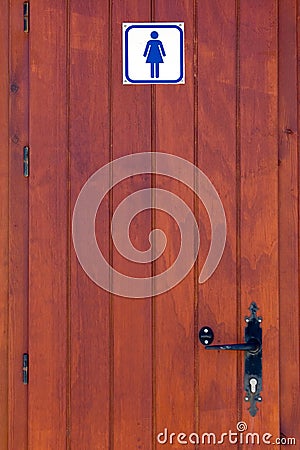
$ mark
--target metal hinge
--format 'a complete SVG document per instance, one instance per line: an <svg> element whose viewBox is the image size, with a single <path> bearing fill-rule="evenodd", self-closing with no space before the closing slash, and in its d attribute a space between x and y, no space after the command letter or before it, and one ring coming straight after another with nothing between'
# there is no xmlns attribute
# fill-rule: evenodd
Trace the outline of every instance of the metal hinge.
<svg viewBox="0 0 300 450"><path fill-rule="evenodd" d="M25 146L23 149L23 173L24 177L28 177L29 175L29 146Z"/></svg>
<svg viewBox="0 0 300 450"><path fill-rule="evenodd" d="M23 356L23 361L22 374L23 384L27 385L28 384L29 366L29 355L26 353L24 353Z"/></svg>
<svg viewBox="0 0 300 450"><path fill-rule="evenodd" d="M24 2L23 5L23 29L25 33L28 33L29 31L29 23L30 13L29 2Z"/></svg>

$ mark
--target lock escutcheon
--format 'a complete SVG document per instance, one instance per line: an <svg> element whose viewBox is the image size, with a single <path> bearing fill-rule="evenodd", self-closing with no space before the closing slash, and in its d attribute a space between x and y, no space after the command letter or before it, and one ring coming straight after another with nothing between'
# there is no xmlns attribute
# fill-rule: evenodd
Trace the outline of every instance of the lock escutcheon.
<svg viewBox="0 0 300 450"><path fill-rule="evenodd" d="M246 392L245 401L250 402L250 406L249 411L251 416L255 416L258 410L255 402L261 402L262 400L260 393L262 389L262 330L260 325L262 321L262 318L257 316L258 307L255 302L252 302L249 308L251 315L245 318L247 325L245 329L245 342L236 344L209 345L208 334L210 337L212 343L213 337L213 331L208 327L201 328L199 335L200 342L204 345L206 350L210 350L243 351L245 354L244 387Z"/></svg>

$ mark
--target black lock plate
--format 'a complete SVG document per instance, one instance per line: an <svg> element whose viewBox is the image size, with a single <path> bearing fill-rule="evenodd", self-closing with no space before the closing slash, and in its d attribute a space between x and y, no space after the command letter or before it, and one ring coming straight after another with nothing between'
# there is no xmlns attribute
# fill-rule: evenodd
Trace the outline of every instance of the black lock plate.
<svg viewBox="0 0 300 450"><path fill-rule="evenodd" d="M200 342L204 345L209 345L213 342L214 338L214 334L212 329L210 327L206 326L205 326L201 328L199 332L199 338Z"/></svg>
<svg viewBox="0 0 300 450"><path fill-rule="evenodd" d="M247 325L245 329L245 341L248 342L253 339L259 342L259 349L255 352L245 352L245 369L244 382L246 394L245 401L250 403L249 411L251 416L255 416L258 410L256 403L262 401L261 393L262 389L262 330L260 325L262 321L262 317L257 316L258 307L254 301L249 308L251 315L245 318Z"/></svg>

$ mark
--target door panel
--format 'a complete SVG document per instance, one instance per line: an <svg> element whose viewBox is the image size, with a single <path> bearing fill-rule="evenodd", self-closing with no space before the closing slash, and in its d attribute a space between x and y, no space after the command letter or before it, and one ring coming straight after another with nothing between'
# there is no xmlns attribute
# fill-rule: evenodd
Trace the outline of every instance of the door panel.
<svg viewBox="0 0 300 450"><path fill-rule="evenodd" d="M1 300L0 307L0 361L8 361L8 299L9 293L8 276L9 272L8 268L9 248L8 242L9 226L8 214L9 200L9 190L8 186L9 178L9 154L8 149L9 137L9 126L8 122L9 118L9 58L8 50L9 40L9 11L8 4L5 4L2 11L3 23L8 25L3 27L2 39L0 41L0 57L2 68L0 75L0 83L2 95L2 100L0 104L0 118L2 125L0 129L0 142L3 147L2 156L0 160L0 216L1 224L0 239L1 259L0 282L0 296ZM0 402L2 406L0 413L0 433L2 437L2 448L7 448L8 442L8 364L4 363L0 365L0 378L2 381L0 385Z"/></svg>
<svg viewBox="0 0 300 450"><path fill-rule="evenodd" d="M112 448L128 448L147 449L151 443L153 434L152 425L152 337L153 330L152 305L151 298L133 299L112 295L111 301L112 313L111 345L113 362L113 368L110 384L113 389L112 400ZM122 62L120 55L122 44L121 22L151 22L151 3L137 0L126 2L120 0L112 3L111 46L112 51L111 58L111 122L110 126L111 138L111 161L126 155L151 150L151 88L147 86L122 86ZM110 218L122 200L139 190L151 187L151 174L143 174L123 181L112 190L110 206ZM135 248L142 250L147 250L152 217L151 210L141 212L132 222L130 228L130 235ZM142 264L130 262L122 256L112 244L111 249L111 264L115 269L132 277L151 277L151 263ZM118 176L118 172L112 169L112 177ZM112 275L112 289L116 282L114 275Z"/></svg>
<svg viewBox="0 0 300 450"><path fill-rule="evenodd" d="M278 218L274 211L278 211L278 140L277 95L278 89L277 70L278 66L277 53L277 5L272 1L258 2L257 8L253 8L252 2L241 2L240 17L240 121L241 161L241 299L242 311L246 311L250 302L255 301L260 309L259 313L263 318L263 403L259 406L260 414L250 420L245 410L242 417L248 424L249 430L263 433L265 429L274 436L280 436L278 399L279 395L279 333L278 312L279 308L278 289Z"/></svg>
<svg viewBox="0 0 300 450"><path fill-rule="evenodd" d="M3 5L2 15L3 19L3 32L0 55L1 63L1 144L2 148L1 161L1 267L0 336L1 365L0 372L0 398L1 407L0 430L0 448L27 448L27 387L22 382L22 354L28 352L28 181L23 175L23 149L28 143L28 78L29 74L28 59L28 36L23 31L23 2L15 1L12 5Z"/></svg>
<svg viewBox="0 0 300 450"><path fill-rule="evenodd" d="M23 2L17 1L10 6L10 59L9 63L10 87L9 118L9 205L9 296L8 300L9 322L9 357L8 361L9 367L9 433L8 448L27 448L27 415L28 397L27 386L23 385L21 375L22 355L28 352L28 288L29 228L28 217L29 195L28 178L23 176L23 148L28 145L29 139L29 41L28 34L24 33L20 25L23 20Z"/></svg>
<svg viewBox="0 0 300 450"><path fill-rule="evenodd" d="M192 269L183 281L172 289L157 296L154 300L154 357L155 403L155 435L167 428L169 433L184 430L193 430L195 426L195 369L194 365L195 345L195 299L194 295L195 273ZM193 12L189 0L172 2L168 1L163 2L154 1L154 20L160 22L172 21L176 22L181 21L185 23L186 79L190 81L183 86L157 86L154 90L154 124L153 135L155 150L182 157L193 163L195 150L194 141L194 124L193 41ZM179 228L174 219L160 210L155 210L154 217L154 227L163 230L168 238L167 250L154 264L154 273L158 274L166 271L174 262L180 249L180 239ZM187 204L190 210L194 210L194 194L182 182L166 177L155 175L155 187L173 192ZM154 206L158 201L159 194L154 194ZM174 441L173 448L182 447ZM177 217L184 222L184 217ZM185 411L184 415L179 411Z"/></svg>
<svg viewBox="0 0 300 450"><path fill-rule="evenodd" d="M70 47L70 103L69 118L70 124L69 149L71 208L70 215L81 187L96 169L109 162L110 135L109 120L110 122L108 78L109 68L107 63L109 56L109 17L110 11L108 5L104 6L99 2L74 1L70 5L70 33L69 37ZM71 360L69 402L69 440L70 448L76 448L77 442L82 442L88 448L102 449L109 448L110 410L110 376L112 356L110 346L110 296L93 284L79 266L76 257L72 249L71 254L71 267L69 311L70 322L69 339L69 352ZM108 197L106 198L101 211L101 249L107 259L109 259L108 227L109 221ZM96 72L101 74L101 83L95 76Z"/></svg>
<svg viewBox="0 0 300 450"><path fill-rule="evenodd" d="M0 449L160 449L157 434L168 430L166 448L180 449L179 433L214 433L219 441L222 433L235 432L239 421L245 422L249 433L271 433L273 442L281 435L300 439L297 428L299 420L299 142L297 129L298 71L297 17L299 6L297 0L217 1L115 1L77 0L31 1L30 35L19 32L23 3L16 0L4 14L10 24L10 37L1 41L0 54L9 75L1 73L2 84L14 84L9 101L1 103L1 117L9 116L9 124L0 131L3 142L9 137L9 151L1 162L1 208L9 208L9 223L2 214L2 298L0 308L0 351L7 364L2 366L1 401L8 406L1 410L0 429L3 435ZM72 240L72 215L80 190L95 171L119 157L151 151L153 168L157 163L158 151L181 157L199 167L213 183L224 206L228 225L225 251L216 272L202 285L197 282L212 240L210 218L203 203L184 183L166 176L147 173L126 178L107 193L97 212L95 223L97 243L110 266L131 277L152 277L167 270L177 257L181 244L179 226L169 214L157 208L159 191L152 191L151 206L133 219L128 231L133 245L140 250L150 249L149 234L154 228L165 231L168 247L157 260L143 264L130 261L119 253L110 234L126 232L111 227L112 217L121 202L140 189L157 188L174 193L186 203L196 218L200 233L200 256L187 276L175 287L159 295L153 295L140 299L122 297L113 293L116 280L110 270L110 293L97 286L86 274L77 259ZM184 85L122 85L122 22L184 22L186 81ZM256 302L263 320L263 390L256 417L250 417L244 391L244 353L206 350L197 339L200 327L210 326L215 334L214 344L243 342L246 316L251 302ZM22 385L21 370L22 354L30 351L30 385ZM22 176L22 151L30 143L30 179ZM257 447L239 438L238 449ZM117 169L111 168L108 183L118 176ZM190 442L185 448L208 447L207 441L196 446ZM10 60L5 59L5 49L10 41ZM227 438L213 447L226 448ZM195 174L191 184L200 183ZM6 282L9 262L9 290Z"/></svg>
<svg viewBox="0 0 300 450"><path fill-rule="evenodd" d="M238 277L238 242L237 238L238 208L238 153L236 132L237 124L236 112L237 108L238 90L236 79L237 56L236 51L237 28L236 5L232 2L212 2L208 0L198 5L197 20L198 43L197 66L198 78L196 111L198 110L196 129L198 142L196 163L213 182L221 197L226 214L227 226L227 234L226 245L222 260L214 275L205 283L197 286L198 296L198 329L208 325L215 333L215 344L238 342L241 338L236 324L240 322L241 315L239 287L237 283ZM229 422L236 425L240 411L240 403L242 378L241 369L238 365L238 355L234 352L207 352L202 345L198 345L199 357L198 365L199 377L198 387L199 404L198 421L201 434L213 430L218 436L227 431ZM211 238L210 225L208 221L203 231L204 251L199 266L203 267L203 260L207 254ZM217 448L225 445L220 444Z"/></svg>
<svg viewBox="0 0 300 450"><path fill-rule="evenodd" d="M68 330L67 326L69 273L68 268L68 211L69 207L68 196L68 115L67 84L68 71L67 58L67 12L63 2L55 1L50 4L43 2L31 2L30 61L30 149L31 153L29 187L29 318L30 322L29 333L30 374L28 415L29 413L29 448L50 449L64 449L66 444L67 378L69 368L67 362Z"/></svg>
<svg viewBox="0 0 300 450"><path fill-rule="evenodd" d="M299 418L300 405L298 399L300 390L299 363L299 303L298 299L299 293L299 251L298 247L299 231L299 143L297 132L298 127L297 104L299 100L299 95L297 91L297 16L297 3L290 0L287 4L279 3L279 121L279 156L278 161L279 169L279 288L280 308L279 312L280 322L280 352L282 356L280 360L280 409L281 431L284 436L293 436L295 425L295 418Z"/></svg>

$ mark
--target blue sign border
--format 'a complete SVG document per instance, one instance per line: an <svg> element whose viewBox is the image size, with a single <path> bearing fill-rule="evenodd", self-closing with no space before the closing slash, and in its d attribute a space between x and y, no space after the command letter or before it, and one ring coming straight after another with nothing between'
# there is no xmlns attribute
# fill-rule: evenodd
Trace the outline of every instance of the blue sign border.
<svg viewBox="0 0 300 450"><path fill-rule="evenodd" d="M184 74L183 67L184 67L183 60L183 30L177 25L161 25L153 23L154 24L148 25L138 24L134 25L130 25L125 31L125 76L126 80L133 84L178 84L183 78ZM129 72L128 63L128 32L133 28L149 28L153 29L160 28L177 28L180 33L180 75L178 79L174 80L162 80L160 81L156 79L154 83L153 79L149 80L133 80L129 77L128 70Z"/></svg>

